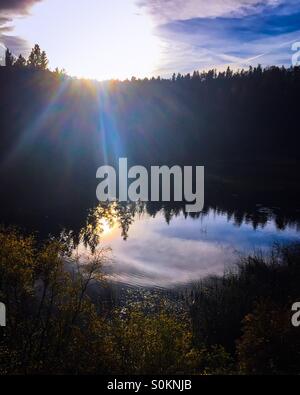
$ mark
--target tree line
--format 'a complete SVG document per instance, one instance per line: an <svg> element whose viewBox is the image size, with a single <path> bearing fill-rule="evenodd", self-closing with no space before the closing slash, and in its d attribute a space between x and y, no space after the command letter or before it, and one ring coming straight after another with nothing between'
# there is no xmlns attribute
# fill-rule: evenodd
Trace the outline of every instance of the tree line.
<svg viewBox="0 0 300 395"><path fill-rule="evenodd" d="M47 70L49 62L46 52L40 48L39 44L35 44L35 45L32 49L30 54L27 60L25 58L21 53L17 59L12 53L9 48L6 49L5 58L5 67L16 67L21 68L26 67L43 70Z"/></svg>
<svg viewBox="0 0 300 395"><path fill-rule="evenodd" d="M173 79L140 80L104 83L66 78L60 78L54 73L49 72L40 74L39 69L7 67L0 67L0 83L3 94L0 99L0 152L3 163L9 164L9 170L2 165L0 171L2 208L23 204L27 209L42 207L45 201L56 207L62 201L86 207L94 206L96 183L95 175L96 169L106 163L116 165L120 157L127 157L130 166L139 165L147 167L157 165L206 165L206 175L213 175L224 197L224 185L228 190L228 196L244 193L246 201L248 195L271 201L274 197L286 196L286 201L295 202L300 185L298 168L300 135L297 119L300 84L300 68L271 67L264 69L258 66L239 72L230 70L223 72L196 72L189 76L176 75ZM206 201L209 205L215 201L206 193ZM47 116L38 122L42 113ZM44 180L42 189L38 180ZM25 182L28 188L22 188Z"/></svg>
<svg viewBox="0 0 300 395"><path fill-rule="evenodd" d="M14 56L10 49L6 47L5 56L5 67L9 68L22 69L26 68L34 70L43 70L41 71L49 70L48 66L49 64L49 60L46 51L41 49L39 45L35 44L30 53L27 59L21 54L18 57ZM64 69L60 69L56 67L53 73L60 75L66 75L66 71Z"/></svg>
<svg viewBox="0 0 300 395"><path fill-rule="evenodd" d="M287 71L296 70L300 71L300 67L294 67L289 70L284 67L271 66L264 69L259 63L257 67L249 66L249 69L238 69L235 71L228 66L226 70L221 70L213 69L200 71L195 69L192 73L181 74L183 73L173 73L172 78L163 78L160 76L149 78L139 78L132 76L131 80L126 79L124 82L130 82L137 83L153 81L164 82L172 81L173 83L178 82L185 82L189 81L196 82L207 82L212 80L237 79L242 79L246 77L255 78L261 77L266 74L271 74L277 75L281 74L284 75ZM31 52L27 60L21 53L18 57L14 56L9 48L6 49L5 56L5 67L28 67L47 71L49 63L48 57L45 51L40 48L39 44L35 44L31 51ZM54 71L58 71L57 67ZM119 82L118 80L114 80L115 82Z"/></svg>

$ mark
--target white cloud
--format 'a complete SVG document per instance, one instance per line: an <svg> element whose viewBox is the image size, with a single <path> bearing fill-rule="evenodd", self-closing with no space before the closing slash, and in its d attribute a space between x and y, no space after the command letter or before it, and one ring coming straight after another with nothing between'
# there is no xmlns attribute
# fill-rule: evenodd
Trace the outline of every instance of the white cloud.
<svg viewBox="0 0 300 395"><path fill-rule="evenodd" d="M265 0L263 5L261 0L179 0L137 0L137 4L143 9L151 15L152 15L157 22L162 23L175 20L186 20L194 18L209 18L225 16L231 16L240 17L254 13L267 6L276 6L284 1L282 0Z"/></svg>

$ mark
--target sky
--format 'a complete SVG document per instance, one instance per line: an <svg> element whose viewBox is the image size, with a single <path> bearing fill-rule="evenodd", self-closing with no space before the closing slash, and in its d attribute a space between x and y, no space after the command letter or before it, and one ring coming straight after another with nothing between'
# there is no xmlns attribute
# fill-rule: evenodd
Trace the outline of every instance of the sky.
<svg viewBox="0 0 300 395"><path fill-rule="evenodd" d="M300 0L117 0L0 0L0 56L3 62L4 47L9 47L15 55L22 53L27 56L30 48L37 42L48 53L51 68L63 68L71 75L102 80L114 78L119 79L131 78L133 75L141 78L155 76L169 77L175 72L185 73L213 68L222 69L230 66L235 69L260 64L264 66L277 65L291 66L293 53L291 44L300 41Z"/></svg>

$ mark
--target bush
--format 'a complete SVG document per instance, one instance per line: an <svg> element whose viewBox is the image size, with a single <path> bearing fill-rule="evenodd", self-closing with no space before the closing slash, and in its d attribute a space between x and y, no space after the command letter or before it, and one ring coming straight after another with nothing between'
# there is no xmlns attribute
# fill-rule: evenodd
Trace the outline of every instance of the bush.
<svg viewBox="0 0 300 395"><path fill-rule="evenodd" d="M290 311L291 305L283 307L276 305L271 300L265 300L258 303L253 313L247 315L243 321L243 334L237 343L237 350L239 367L242 373L251 374L299 374L300 370L300 343L298 329L291 326L291 313Z"/></svg>
<svg viewBox="0 0 300 395"><path fill-rule="evenodd" d="M7 328L3 328L0 339L1 357L0 367L1 373L66 373L95 372L99 367L99 356L105 346L104 336L107 324L96 314L96 308L88 297L87 292L89 284L93 279L101 277L101 269L104 256L102 250L82 267L76 259L76 270L67 270L65 260L66 246L54 240L49 240L39 247L33 236L23 236L15 230L1 230L0 235L0 298L7 306Z"/></svg>

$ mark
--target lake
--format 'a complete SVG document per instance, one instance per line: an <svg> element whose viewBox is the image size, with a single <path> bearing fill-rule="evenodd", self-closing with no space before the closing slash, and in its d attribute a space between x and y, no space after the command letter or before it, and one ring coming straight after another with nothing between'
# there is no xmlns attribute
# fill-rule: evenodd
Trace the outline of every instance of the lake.
<svg viewBox="0 0 300 395"><path fill-rule="evenodd" d="M113 215L107 215L107 211L95 210L96 216L92 215L93 221L89 221L89 228L100 222L102 224L99 247L111 247L111 263L106 265L105 269L112 280L126 285L165 288L188 284L196 280L212 275L221 275L227 270L233 268L240 255L251 253L258 251L266 252L275 243L287 243L299 240L300 232L299 222L288 219L280 208L268 208L258 204L249 212L231 212L210 207L198 216L186 216L183 211L163 208L154 213L149 213L145 208L136 210L133 205L121 214L113 208ZM81 244L80 251L84 253L85 247Z"/></svg>

